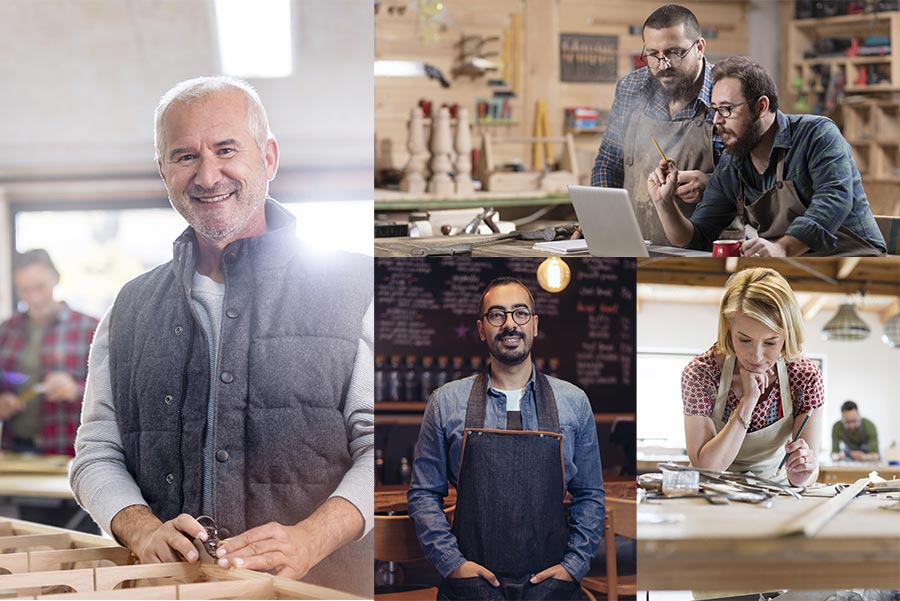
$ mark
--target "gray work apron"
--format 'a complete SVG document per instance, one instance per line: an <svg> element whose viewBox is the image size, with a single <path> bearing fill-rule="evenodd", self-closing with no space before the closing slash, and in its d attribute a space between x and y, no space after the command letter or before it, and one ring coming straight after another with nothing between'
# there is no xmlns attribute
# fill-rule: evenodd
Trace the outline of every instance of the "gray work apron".
<svg viewBox="0 0 900 601"><path fill-rule="evenodd" d="M793 434L793 401L788 379L786 364L782 357L776 363L781 399L783 417L772 424L753 432L747 432L737 456L727 471L750 472L757 476L781 482L788 482L785 468L778 469L784 455L784 446ZM724 412L733 377L735 360L735 356L726 356L723 366L718 390L712 414L712 419L717 434L725 427Z"/></svg>
<svg viewBox="0 0 900 601"><path fill-rule="evenodd" d="M800 199L793 182L784 180L784 148L779 148L775 151L777 164L776 169L776 183L751 204L746 204L743 179L739 177L739 191L736 207L739 218L744 225L748 224L756 229L760 237L771 240L784 236L793 220L804 214L807 208ZM883 252L841 224L836 232L837 244L834 252L807 252L802 256L883 256Z"/></svg>
<svg viewBox="0 0 900 601"><path fill-rule="evenodd" d="M568 536L564 500L566 488L564 473L563 444L555 398L546 377L536 371L535 400L539 431L484 429L487 378L482 374L477 375L468 399L462 453L457 485L457 502L452 529L463 557L490 569L502 584L497 589L480 577L443 579L439 587L438 599L477 599L494 600L517 599L581 599L579 582L548 579L533 586L529 581L532 575L561 562L567 550Z"/></svg>
<svg viewBox="0 0 900 601"><path fill-rule="evenodd" d="M670 245L648 190L647 182L649 174L657 168L661 158L651 139L651 135L656 139L668 159L673 161L679 170L699 170L708 174L714 170L713 135L713 126L705 120L705 112L695 115L694 119L677 121L660 121L647 116L650 101L648 97L639 111L635 112L626 128L624 148L624 187L628 190L644 239L659 245ZM676 194L674 202L685 216L689 219L697 205L684 202Z"/></svg>

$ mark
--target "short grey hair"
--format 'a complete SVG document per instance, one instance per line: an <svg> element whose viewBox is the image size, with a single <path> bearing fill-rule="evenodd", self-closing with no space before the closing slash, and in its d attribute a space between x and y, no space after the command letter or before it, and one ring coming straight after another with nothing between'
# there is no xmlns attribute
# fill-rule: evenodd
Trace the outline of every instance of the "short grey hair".
<svg viewBox="0 0 900 601"><path fill-rule="evenodd" d="M189 103L204 99L216 91L231 89L241 92L247 100L248 128L258 145L260 152L264 154L266 142L274 137L269 127L265 109L256 90L247 82L236 78L225 76L212 76L195 78L178 83L163 95L154 113L155 120L154 129L156 160L162 160L165 153L165 144L164 117L171 105L177 102Z"/></svg>

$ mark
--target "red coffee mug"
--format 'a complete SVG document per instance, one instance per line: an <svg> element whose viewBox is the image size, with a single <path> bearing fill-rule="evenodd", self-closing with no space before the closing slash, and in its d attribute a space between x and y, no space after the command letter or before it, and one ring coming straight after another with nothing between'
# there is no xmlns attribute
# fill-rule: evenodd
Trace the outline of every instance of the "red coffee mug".
<svg viewBox="0 0 900 601"><path fill-rule="evenodd" d="M739 257L742 244L742 240L718 240L713 243L712 256L715 257Z"/></svg>

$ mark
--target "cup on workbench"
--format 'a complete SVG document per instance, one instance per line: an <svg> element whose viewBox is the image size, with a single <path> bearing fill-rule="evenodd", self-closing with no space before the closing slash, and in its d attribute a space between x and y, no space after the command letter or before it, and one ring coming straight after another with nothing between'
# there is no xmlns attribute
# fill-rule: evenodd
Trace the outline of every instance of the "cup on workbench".
<svg viewBox="0 0 900 601"><path fill-rule="evenodd" d="M742 243L742 240L717 240L713 243L712 256L715 257L739 257Z"/></svg>

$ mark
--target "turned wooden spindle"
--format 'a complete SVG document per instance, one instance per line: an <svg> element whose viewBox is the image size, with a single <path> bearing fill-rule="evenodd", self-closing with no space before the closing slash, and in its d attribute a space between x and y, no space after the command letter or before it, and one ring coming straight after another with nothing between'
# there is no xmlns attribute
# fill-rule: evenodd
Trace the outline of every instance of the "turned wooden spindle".
<svg viewBox="0 0 900 601"><path fill-rule="evenodd" d="M435 118L433 116L431 143L432 160L431 165L432 176L428 185L428 192L442 196L454 194L454 182L450 175L452 164L450 158L450 153L452 149L450 115L448 107L442 107Z"/></svg>
<svg viewBox="0 0 900 601"><path fill-rule="evenodd" d="M422 109L418 107L411 109L407 145L410 157L404 170L404 176L400 184L401 191L417 194L425 193L426 181L425 175L428 157L425 139L425 129Z"/></svg>

